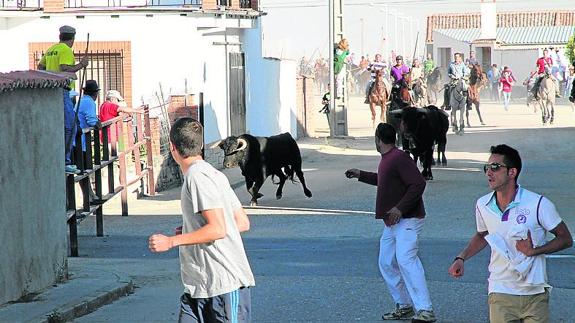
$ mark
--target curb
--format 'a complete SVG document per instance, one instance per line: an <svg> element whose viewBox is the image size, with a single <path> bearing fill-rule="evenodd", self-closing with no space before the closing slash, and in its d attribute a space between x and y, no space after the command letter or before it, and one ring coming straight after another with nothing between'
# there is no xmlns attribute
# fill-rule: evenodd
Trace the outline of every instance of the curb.
<svg viewBox="0 0 575 323"><path fill-rule="evenodd" d="M87 296L77 302L70 303L54 309L50 314L45 314L43 318L39 318L38 322L45 323L53 323L68 322L72 321L76 318L83 316L95 311L102 306L109 304L122 297L131 294L134 290L134 283L130 280L126 282L119 282L120 286L115 287L109 290L103 288L92 295Z"/></svg>

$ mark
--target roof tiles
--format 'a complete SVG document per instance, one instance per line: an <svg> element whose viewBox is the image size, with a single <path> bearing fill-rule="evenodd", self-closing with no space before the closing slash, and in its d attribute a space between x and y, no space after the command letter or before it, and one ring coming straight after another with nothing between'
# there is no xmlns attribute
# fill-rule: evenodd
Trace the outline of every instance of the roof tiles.
<svg viewBox="0 0 575 323"><path fill-rule="evenodd" d="M63 87L69 84L69 78L65 75L61 75L54 73L43 71L32 70L28 71L18 71L7 73L0 73L0 92L12 91L16 89L33 88L52 88Z"/></svg>

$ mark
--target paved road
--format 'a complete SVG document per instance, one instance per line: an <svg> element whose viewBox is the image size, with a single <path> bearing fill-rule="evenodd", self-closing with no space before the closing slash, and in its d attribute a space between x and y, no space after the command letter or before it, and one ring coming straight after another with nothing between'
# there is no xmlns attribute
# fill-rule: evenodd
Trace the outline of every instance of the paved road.
<svg viewBox="0 0 575 323"><path fill-rule="evenodd" d="M379 158L373 147L373 138L366 135L371 133L368 109L357 104L350 111L350 124L367 136L354 139L306 139L299 143L305 158L306 179L315 197L306 200L299 184L286 184L282 200L275 200L275 187L268 181L264 186L260 204L280 209L249 209L253 229L244 236L246 248L256 277L257 285L252 294L254 322L378 322L383 311L393 305L378 271L376 260L382 224L372 218L374 188L344 177L342 172L351 167L372 170L376 168ZM428 216L420 245L432 298L440 322L487 322L487 273L488 249L467 263L466 276L460 280L453 280L447 274L447 267L474 230L474 201L488 191L485 177L479 168L488 156L488 149L493 144L506 143L518 148L525 162L519 183L551 198L570 228L575 232L575 216L572 212L575 180L572 139L575 134L575 115L568 106L558 106L556 125L541 127L539 117L518 104L506 113L500 105L484 104L482 111L488 126L470 128L464 136L448 135L448 167L433 169L435 180L428 183L425 199ZM77 320L81 322L152 322L175 321L178 308L178 296L182 292L176 251L157 255L147 251L146 237L155 232L171 232L180 222L178 192L174 190L158 197L131 203L130 210L136 215L128 217L108 216L105 221L106 238L93 237L93 219L89 219L80 225L82 258L70 260L72 266L91 266L104 271L130 273L138 287L134 293ZM548 259L549 278L554 287L551 305L553 322L571 322L575 312L571 303L575 296L575 277L572 273L575 250L571 249L560 253L568 257ZM247 204L250 200L243 186L235 189L241 201ZM237 182L239 170L228 170L229 177ZM118 212L113 203L107 214ZM307 209L340 210L314 212ZM478 123L472 114L472 123Z"/></svg>

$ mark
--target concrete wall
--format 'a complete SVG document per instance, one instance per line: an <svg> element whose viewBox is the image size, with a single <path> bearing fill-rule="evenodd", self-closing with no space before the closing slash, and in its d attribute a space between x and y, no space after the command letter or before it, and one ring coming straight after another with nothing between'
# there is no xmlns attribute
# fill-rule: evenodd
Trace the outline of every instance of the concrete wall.
<svg viewBox="0 0 575 323"><path fill-rule="evenodd" d="M296 98L296 63L292 60L282 60L274 58L262 57L261 34L258 28L243 31L242 39L244 44L243 48L246 54L246 87L247 91L246 100L246 121L247 131L253 135L262 136L268 136L288 132L297 139Z"/></svg>
<svg viewBox="0 0 575 323"><path fill-rule="evenodd" d="M3 244L0 250L0 304L15 300L29 293L39 291L67 277L67 231L65 205L64 147L62 93L59 89L36 89L0 93L0 128L2 132L0 143L0 235Z"/></svg>

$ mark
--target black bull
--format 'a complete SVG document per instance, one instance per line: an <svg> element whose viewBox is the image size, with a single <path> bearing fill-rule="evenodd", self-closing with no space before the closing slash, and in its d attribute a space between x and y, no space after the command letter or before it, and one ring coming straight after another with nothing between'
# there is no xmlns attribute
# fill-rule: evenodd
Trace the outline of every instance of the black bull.
<svg viewBox="0 0 575 323"><path fill-rule="evenodd" d="M304 193L307 197L311 197L312 193L306 186L305 179L302 170L302 161L300 151L296 142L288 132L283 134L267 137L255 137L248 134L243 134L237 137L231 136L219 142L215 146L219 146L224 152L224 156L223 167L228 168L239 166L245 179L247 189L252 197L250 203L253 206L257 205L257 199L263 196L259 191L266 178L271 175L273 180L274 175L279 178L279 185L276 192L276 198L281 199L283 187L288 178L294 183L294 172L297 176L303 187Z"/></svg>
<svg viewBox="0 0 575 323"><path fill-rule="evenodd" d="M422 175L426 180L433 180L431 168L433 161L433 148L436 143L438 146L438 158L437 163L443 165L447 165L447 160L445 156L445 151L447 140L447 132L449 128L449 118L447 114L435 106L431 105L423 108L416 108L412 107L396 110L390 113L392 117L401 119L401 128L404 137L410 146L403 149L408 149L413 155L416 163L419 157L423 166Z"/></svg>

